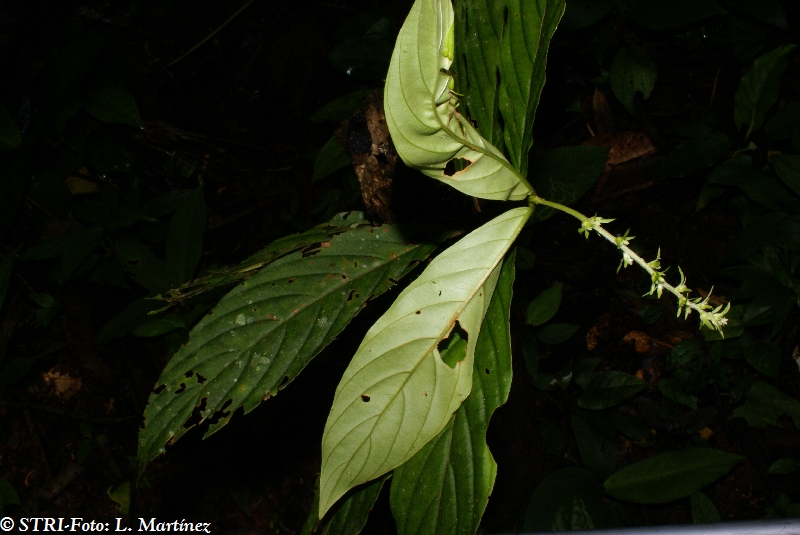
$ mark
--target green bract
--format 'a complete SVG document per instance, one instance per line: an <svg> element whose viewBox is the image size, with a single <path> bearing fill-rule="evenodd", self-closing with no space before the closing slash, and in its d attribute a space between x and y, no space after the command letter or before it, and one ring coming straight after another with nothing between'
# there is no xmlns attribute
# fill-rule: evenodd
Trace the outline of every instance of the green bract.
<svg viewBox="0 0 800 535"><path fill-rule="evenodd" d="M417 280L404 290L390 308L368 331L339 384L323 435L319 511L320 518L348 490L392 470L410 458L441 431L470 392L474 352L481 324L496 283L502 258L530 215L531 208L518 208L506 212L468 235L434 259ZM452 366L441 359L439 345L454 331L457 323L466 334L467 342L463 356Z"/></svg>
<svg viewBox="0 0 800 535"><path fill-rule="evenodd" d="M450 0L416 0L399 34L386 80L384 102L388 128L398 153L406 164L469 195L485 199L506 200L523 200L532 192L530 186L505 158L499 150L486 141L464 117L456 111L457 97L452 91L453 79L449 72L452 62L452 49L453 23L453 10ZM444 173L446 165L456 158L466 160L470 165L450 176Z"/></svg>

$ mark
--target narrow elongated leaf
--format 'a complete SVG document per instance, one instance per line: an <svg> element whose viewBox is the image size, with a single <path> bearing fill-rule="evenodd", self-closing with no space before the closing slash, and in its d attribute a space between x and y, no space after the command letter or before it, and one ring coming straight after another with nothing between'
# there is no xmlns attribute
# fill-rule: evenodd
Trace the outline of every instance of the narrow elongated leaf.
<svg viewBox="0 0 800 535"><path fill-rule="evenodd" d="M207 219L207 214L203 188L202 186L189 194L180 204L170 221L166 245L166 268L169 279L173 286L178 286L192 279L196 271L203 252L203 242Z"/></svg>
<svg viewBox="0 0 800 535"><path fill-rule="evenodd" d="M713 448L697 447L665 452L634 463L616 472L607 479L604 484L606 491L615 498L636 503L664 503L686 497L706 486L732 469L734 465L743 460L743 457Z"/></svg>
<svg viewBox="0 0 800 535"><path fill-rule="evenodd" d="M756 59L752 67L742 78L735 97L734 117L737 128L748 125L747 138L763 124L767 112L777 100L781 76L788 66L788 55L797 45L785 45L763 55Z"/></svg>
<svg viewBox="0 0 800 535"><path fill-rule="evenodd" d="M169 303L176 303L221 286L229 285L254 276L264 266L288 254L302 250L304 256L310 256L329 245L332 238L347 231L371 225L361 212L340 213L330 221L317 226L303 233L286 236L275 241L260 251L239 264L214 270L159 297ZM163 212L169 213L163 209L158 209Z"/></svg>
<svg viewBox="0 0 800 535"><path fill-rule="evenodd" d="M448 184L462 192L476 197L499 200L523 200L530 192L530 187L499 150L486 141L462 115L456 111L456 97L451 91L453 79L449 71L454 56L453 11L450 0L416 0L399 34L386 80L384 101L387 125L398 153L407 165ZM464 169L449 176L445 174L445 167L453 159L467 160L468 164Z"/></svg>
<svg viewBox="0 0 800 535"><path fill-rule="evenodd" d="M493 486L496 474L496 464L486 444L486 430L493 411L507 400L512 375L509 318L514 272L514 255L510 254L505 260L493 295L483 321L475 351L472 391L441 433L407 461L394 471L391 496L392 511L400 535L423 534L458 534L471 535L476 532Z"/></svg>
<svg viewBox="0 0 800 535"><path fill-rule="evenodd" d="M541 92L545 82L545 68L550 40L565 10L565 2L561 0L506 0L507 10L507 20L500 50L499 73L500 77L499 106L505 125L504 133L505 145L512 163L524 176L528 173L528 153L532 144L532 125Z"/></svg>
<svg viewBox="0 0 800 535"><path fill-rule="evenodd" d="M438 256L412 284L403 291L391 307L368 331L339 384L323 435L320 489L320 516L350 488L384 474L408 460L430 440L440 433L472 388L473 357L481 324L499 273L499 263L532 211L527 208L517 208L504 213L465 237ZM458 326L467 338L465 355L452 366L441 359L439 346Z"/></svg>
<svg viewBox="0 0 800 535"><path fill-rule="evenodd" d="M294 379L315 355L339 334L371 297L381 294L435 248L432 244L409 245L398 230L388 226L374 228L359 226L334 237L311 256L297 250L271 263L223 297L213 311L199 322L191 332L189 342L174 355L158 381L160 392L152 394L145 412L145 427L139 435L139 455L142 467L169 443L177 439L189 429L183 426L198 406L203 420L226 408L218 422L210 426L209 435L225 424L239 406L247 413Z"/></svg>

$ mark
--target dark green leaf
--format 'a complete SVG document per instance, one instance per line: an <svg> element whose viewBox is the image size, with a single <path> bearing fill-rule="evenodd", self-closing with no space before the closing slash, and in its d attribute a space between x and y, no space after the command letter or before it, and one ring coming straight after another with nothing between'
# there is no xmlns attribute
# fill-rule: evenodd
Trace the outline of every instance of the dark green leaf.
<svg viewBox="0 0 800 535"><path fill-rule="evenodd" d="M129 153L120 145L106 140L102 140L88 146L86 156L87 162L92 169L103 175L113 172L130 172L133 165L133 156Z"/></svg>
<svg viewBox="0 0 800 535"><path fill-rule="evenodd" d="M392 475L388 474L369 483L363 485L353 490L322 520L318 520L319 496L319 478L317 481L312 508L301 531L301 535L310 535L315 532L321 535L358 535L366 524L370 512L378 498L385 481Z"/></svg>
<svg viewBox="0 0 800 535"><path fill-rule="evenodd" d="M24 151L12 151L0 154L0 203L0 243L4 243L7 233L15 219L18 208L24 198L31 174L28 156Z"/></svg>
<svg viewBox="0 0 800 535"><path fill-rule="evenodd" d="M165 266L148 247L141 243L127 240L120 242L116 245L116 250L122 265L125 270L135 282L152 293L158 293L167 290L171 285Z"/></svg>
<svg viewBox="0 0 800 535"><path fill-rule="evenodd" d="M7 292L17 259L17 250L6 252L5 257L0 264L0 311L2 308Z"/></svg>
<svg viewBox="0 0 800 535"><path fill-rule="evenodd" d="M731 142L726 134L715 131L706 135L683 142L673 149L659 167L658 172L663 178L681 177L686 176L694 172L711 166L728 154L731 148Z"/></svg>
<svg viewBox="0 0 800 535"><path fill-rule="evenodd" d="M779 373L781 352L779 347L767 342L761 341L744 346L743 353L748 363L754 368L768 377L775 379Z"/></svg>
<svg viewBox="0 0 800 535"><path fill-rule="evenodd" d="M45 293L34 293L29 296L39 307L44 308L54 308L58 305L55 299L52 295Z"/></svg>
<svg viewBox="0 0 800 535"><path fill-rule="evenodd" d="M5 107L0 103L0 151L12 149L18 146L22 141L22 135L16 123Z"/></svg>
<svg viewBox="0 0 800 535"><path fill-rule="evenodd" d="M621 6L623 13L635 23L651 30L668 30L692 24L710 16L724 12L715 0L671 0L666 2L647 0L623 0Z"/></svg>
<svg viewBox="0 0 800 535"><path fill-rule="evenodd" d="M191 190L186 189L182 190L175 190L160 194L148 202L142 207L142 211L149 216L153 218L159 218L176 211L181 206L186 202L187 197L194 195L197 190Z"/></svg>
<svg viewBox="0 0 800 535"><path fill-rule="evenodd" d="M166 271L172 287L177 287L193 279L203 252L203 243L207 219L207 213L203 187L201 186L188 195L178 207L170 220L165 250L166 256Z"/></svg>
<svg viewBox="0 0 800 535"><path fill-rule="evenodd" d="M324 121L341 122L351 117L356 110L364 108L366 98L376 91L371 89L366 89L353 92L336 99L325 105L308 119L313 122L320 122Z"/></svg>
<svg viewBox="0 0 800 535"><path fill-rule="evenodd" d="M482 324L475 352L472 391L442 432L433 439L408 461L395 470L392 483L391 506L399 534L442 533L472 534L476 532L493 487L496 473L496 465L486 444L486 432L492 412L507 400L511 379L511 347L509 328L509 317L514 275L514 254L505 259L499 279Z"/></svg>
<svg viewBox="0 0 800 535"><path fill-rule="evenodd" d="M535 265L536 261L536 255L530 250L524 247L518 246L516 248L516 270L521 271L532 269Z"/></svg>
<svg viewBox="0 0 800 535"><path fill-rule="evenodd" d="M158 394L152 394L145 412L146 424L139 437L140 469L167 445L189 430L184 425L197 406L203 405L202 418L206 419L226 407L219 422L211 425L209 435L225 425L239 406L249 412L296 377L314 356L337 336L369 299L384 292L411 269L416 262L428 256L435 246L428 244L410 245L398 230L389 226L373 228L367 226L356 228L335 236L314 252L294 251L269 264L223 297L212 313L200 321L191 332L189 341L173 357L157 384L166 386ZM275 249L268 246L266 253L274 253Z"/></svg>
<svg viewBox="0 0 800 535"><path fill-rule="evenodd" d="M85 110L99 120L108 123L123 123L138 128L143 128L138 107L135 100L125 89L118 87L104 87L93 91L86 97Z"/></svg>
<svg viewBox="0 0 800 535"><path fill-rule="evenodd" d="M565 436L554 422L549 419L544 419L539 426L539 431L545 446L547 453L554 456L561 457L564 449L566 438Z"/></svg>
<svg viewBox="0 0 800 535"><path fill-rule="evenodd" d="M536 174L532 184L538 195L551 201L569 205L576 201L594 185L605 168L609 147L572 146L574 147L561 147L547 152L537 160ZM531 219L536 222L545 220L556 212L553 208L538 206Z"/></svg>
<svg viewBox="0 0 800 535"><path fill-rule="evenodd" d="M765 126L765 132L770 139L775 140L787 140L791 138L793 133L800 123L800 102L796 102L787 105L784 109L775 113L767 122Z"/></svg>
<svg viewBox="0 0 800 535"><path fill-rule="evenodd" d="M531 301L527 308L526 317L526 325L538 326L543 324L550 320L557 312L561 302L562 294L562 284L558 283L544 291Z"/></svg>
<svg viewBox="0 0 800 535"><path fill-rule="evenodd" d="M312 178L312 184L321 179L324 178L338 170L346 167L352 163L351 157L335 136L332 136L321 149L316 158Z"/></svg>
<svg viewBox="0 0 800 535"><path fill-rule="evenodd" d="M725 5L761 22L772 25L785 30L789 30L786 15L778 0L759 0L756 4L750 0L722 0Z"/></svg>
<svg viewBox="0 0 800 535"><path fill-rule="evenodd" d="M559 344L564 342L573 336L579 327L579 325L557 323L555 324L546 325L537 331L537 336L541 342L551 345Z"/></svg>
<svg viewBox="0 0 800 535"><path fill-rule="evenodd" d="M654 504L670 502L690 495L706 486L732 469L743 457L716 449L705 447L696 447L662 453L634 463L616 472L603 483L607 493L615 498L636 503Z"/></svg>
<svg viewBox="0 0 800 535"><path fill-rule="evenodd" d="M800 155L788 154L772 154L770 160L776 173L786 186L788 186L796 195L800 196Z"/></svg>
<svg viewBox="0 0 800 535"><path fill-rule="evenodd" d="M636 394L647 387L648 383L632 375L617 371L597 372L587 385L583 394L578 400L578 407L593 410L602 410L613 406Z"/></svg>
<svg viewBox="0 0 800 535"><path fill-rule="evenodd" d="M648 99L654 87L657 77L657 71L656 66L644 49L635 45L620 49L615 56L610 67L610 81L613 92L617 98L631 114L635 114L633 103L636 91L641 93L644 100Z"/></svg>
<svg viewBox="0 0 800 535"><path fill-rule="evenodd" d="M634 441L639 445L644 445L653 439L653 434L650 427L643 421L621 410L612 411L612 419L616 430L621 434Z"/></svg>
<svg viewBox="0 0 800 535"><path fill-rule="evenodd" d="M781 76L788 66L788 54L794 49L796 45L785 45L763 55L756 59L752 67L741 79L735 98L734 118L737 128L748 125L746 139L763 124L767 112L777 100Z"/></svg>
<svg viewBox="0 0 800 535"><path fill-rule="evenodd" d="M545 476L539 483L530 498L521 528L522 532L549 532L555 530L590 529L588 525L580 525L566 526L561 529L557 528L559 512L564 506L572 507L576 499L581 500L590 509L599 503L602 495L602 490L599 482L593 474L584 468L576 467L569 467L560 469Z"/></svg>
<svg viewBox="0 0 800 535"><path fill-rule="evenodd" d="M607 15L614 8L615 0L572 0L567 3L565 12L560 27L569 31L573 31L585 28L594 24Z"/></svg>
<svg viewBox="0 0 800 535"><path fill-rule="evenodd" d="M775 461L769 468L767 474L790 474L796 472L798 469L798 464L796 460L791 458L782 458Z"/></svg>
<svg viewBox="0 0 800 535"><path fill-rule="evenodd" d="M498 106L504 122L504 141L511 163L525 176L528 171L528 153L532 144L532 125L545 79L545 68L550 40L564 12L565 4L564 0L506 0L506 23L500 44L498 68L499 83L498 94Z"/></svg>
<svg viewBox="0 0 800 535"><path fill-rule="evenodd" d="M381 80L385 79L391 56L396 31L388 18L381 18L370 27L362 37L347 39L336 45L329 53L329 60L333 68L354 78Z"/></svg>
<svg viewBox="0 0 800 535"><path fill-rule="evenodd" d="M612 473L616 464L618 452L617 437L611 419L607 413L587 413L583 411L573 410L571 418L571 424L576 443L584 466L591 471L598 477L602 479Z"/></svg>
<svg viewBox="0 0 800 535"><path fill-rule="evenodd" d="M735 409L733 415L745 418L750 426L760 428L765 428L769 425L778 426L777 420L783 413L791 418L796 428L800 430L800 402L777 389L761 381L755 381L748 392L745 404Z"/></svg>
<svg viewBox="0 0 800 535"><path fill-rule="evenodd" d="M662 378L658 383L659 391L668 399L692 409L697 409L697 397L684 391L682 382L676 379Z"/></svg>
<svg viewBox="0 0 800 535"><path fill-rule="evenodd" d="M648 304L641 309L638 314L645 324L649 325L654 323L662 317L665 307L661 305L654 305Z"/></svg>
<svg viewBox="0 0 800 535"><path fill-rule="evenodd" d="M12 505L19 505L20 501L18 496L11 483L4 478L0 478L0 510L3 506Z"/></svg>
<svg viewBox="0 0 800 535"><path fill-rule="evenodd" d="M691 512L693 523L702 523L721 522L721 516L711 500L703 493L697 490L696 492L692 493L690 498Z"/></svg>
<svg viewBox="0 0 800 535"><path fill-rule="evenodd" d="M168 314L161 317L147 321L134 329L132 334L142 337L155 337L163 335L179 329L184 329L186 326L181 318L174 314Z"/></svg>
<svg viewBox="0 0 800 535"><path fill-rule="evenodd" d="M123 336L131 332L148 319L148 313L164 306L162 302L150 299L139 299L134 301L124 310L110 319L101 330L96 341L97 344L104 344L110 341Z"/></svg>
<svg viewBox="0 0 800 535"><path fill-rule="evenodd" d="M4 367L0 373L0 386L8 386L22 379L30 370L33 364L33 360L29 359L16 359L11 361Z"/></svg>
<svg viewBox="0 0 800 535"><path fill-rule="evenodd" d="M183 301L190 297L249 278L257 273L264 266L288 254L302 250L304 256L312 256L329 246L331 239L341 233L370 225L361 212L340 213L330 221L317 226L301 234L295 234L280 238L238 265L212 270L209 274L198 277L193 281L170 291L168 296L162 298L170 303Z"/></svg>
<svg viewBox="0 0 800 535"><path fill-rule="evenodd" d="M69 278L73 276L81 265L102 242L105 236L105 233L102 227L93 227L89 229L72 234L69 248L64 251L61 264L57 272L57 279L59 283L63 285Z"/></svg>

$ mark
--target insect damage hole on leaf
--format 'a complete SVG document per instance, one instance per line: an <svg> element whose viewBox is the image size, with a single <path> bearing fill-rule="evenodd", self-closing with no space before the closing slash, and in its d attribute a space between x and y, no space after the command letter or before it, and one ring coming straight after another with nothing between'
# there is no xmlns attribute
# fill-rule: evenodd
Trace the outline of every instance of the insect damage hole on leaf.
<svg viewBox="0 0 800 535"><path fill-rule="evenodd" d="M361 397L362 401L365 402L369 402L371 398L367 395L366 394L362 394Z"/></svg>
<svg viewBox="0 0 800 535"><path fill-rule="evenodd" d="M455 158L447 162L443 171L444 175L449 177L453 177L457 173L466 169L472 162L466 159L462 158Z"/></svg>
<svg viewBox="0 0 800 535"><path fill-rule="evenodd" d="M455 368L456 364L464 360L467 356L468 334L460 325L457 320L455 325L447 338L443 339L437 346L437 350L442 361L451 368Z"/></svg>

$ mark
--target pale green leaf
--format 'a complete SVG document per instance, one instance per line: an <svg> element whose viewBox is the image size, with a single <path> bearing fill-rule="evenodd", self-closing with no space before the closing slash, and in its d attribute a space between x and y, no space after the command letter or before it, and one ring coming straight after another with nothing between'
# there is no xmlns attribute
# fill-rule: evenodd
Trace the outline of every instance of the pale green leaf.
<svg viewBox="0 0 800 535"><path fill-rule="evenodd" d="M631 114L635 113L633 105L635 93L640 92L644 100L648 99L654 87L657 77L657 70L655 64L644 49L634 45L618 50L610 66L610 81L613 92L617 98Z"/></svg>
<svg viewBox="0 0 800 535"><path fill-rule="evenodd" d="M505 158L499 150L486 141L455 108L455 95L449 90L453 80L449 72L453 56L453 11L450 0L416 0L398 36L385 85L384 102L387 125L398 153L407 165L450 185L461 192L480 198L500 200L524 200L531 191L530 186ZM464 169L449 176L445 174L445 167L454 158L470 162Z"/></svg>
<svg viewBox="0 0 800 535"><path fill-rule="evenodd" d="M434 259L417 280L404 290L390 308L369 330L339 383L323 436L320 505L321 516L349 489L392 470L410 458L442 430L471 390L474 352L481 324L498 276L500 262L532 211L527 208L516 208L504 213L466 236ZM464 356L452 368L440 358L439 344L450 336L457 324L468 338Z"/></svg>
<svg viewBox="0 0 800 535"><path fill-rule="evenodd" d="M482 324L476 348L472 379L473 385L470 394L439 435L433 439L411 458L394 471L391 493L391 506L399 534L456 534L473 535L477 530L495 480L496 464L486 444L486 432L492 412L507 400L512 376L509 317L514 275L514 255L510 254L505 260L493 295Z"/></svg>
<svg viewBox="0 0 800 535"><path fill-rule="evenodd" d="M616 472L607 479L604 484L606 491L615 498L636 503L656 504L669 502L688 496L709 484L732 469L734 465L743 460L741 456L708 447L694 447L665 452L634 463Z"/></svg>
<svg viewBox="0 0 800 535"><path fill-rule="evenodd" d="M248 413L296 377L314 356L333 340L365 305L367 300L386 291L418 262L431 253L435 246L427 243L413 245L394 227L357 226L335 236L318 248L309 251L296 250L273 261L229 292L191 331L189 341L173 356L158 381L159 392L152 394L145 412L145 426L139 434L140 468L191 427L184 425L198 406L203 420L224 409L217 423L211 425L208 434L213 433L228 422L235 410L241 407Z"/></svg>
<svg viewBox="0 0 800 535"><path fill-rule="evenodd" d="M735 96L734 119L737 128L748 125L746 139L763 124L767 112L777 100L781 76L788 66L788 55L797 45L784 45L757 58L751 68L742 78Z"/></svg>

